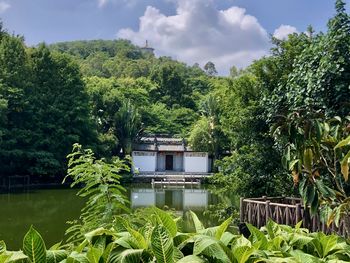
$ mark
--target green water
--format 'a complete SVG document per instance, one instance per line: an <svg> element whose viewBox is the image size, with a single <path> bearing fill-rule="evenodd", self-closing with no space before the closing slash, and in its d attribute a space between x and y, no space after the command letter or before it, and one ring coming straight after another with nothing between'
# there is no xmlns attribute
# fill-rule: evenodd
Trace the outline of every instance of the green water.
<svg viewBox="0 0 350 263"><path fill-rule="evenodd" d="M76 196L77 189L51 189L49 190L35 190L22 193L0 194L0 240L5 240L9 249L21 249L23 236L32 224L42 235L48 247L64 239L64 233L67 226L66 221L77 219L84 204L83 200ZM150 184L145 185L131 185L127 186L131 209L135 209L154 205L160 208L174 208L179 215L183 214L190 209L197 212L202 220L206 221L210 225L209 218L201 213L211 205L215 205L219 202L219 198L208 190L203 187L204 186L185 189L181 187L169 188L159 188L153 189Z"/></svg>

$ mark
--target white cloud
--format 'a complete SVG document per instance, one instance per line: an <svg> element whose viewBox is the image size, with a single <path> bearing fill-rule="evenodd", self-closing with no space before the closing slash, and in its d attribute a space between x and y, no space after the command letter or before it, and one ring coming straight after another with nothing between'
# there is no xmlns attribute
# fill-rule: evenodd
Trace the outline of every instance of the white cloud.
<svg viewBox="0 0 350 263"><path fill-rule="evenodd" d="M12 6L8 3L3 1L0 1L0 13L4 13L5 11L11 7Z"/></svg>
<svg viewBox="0 0 350 263"><path fill-rule="evenodd" d="M287 38L289 34L298 33L298 31L295 27L288 25L283 25L283 23L280 27L275 30L273 36L278 39L282 40Z"/></svg>
<svg viewBox="0 0 350 263"><path fill-rule="evenodd" d="M207 61L213 61L218 70L221 74L227 74L231 66L244 67L250 64L252 60L257 59L268 53L269 45L269 37L266 31L259 23L255 17L247 14L245 9L233 6L225 10L218 10L212 0L176 0L177 7L175 15L168 16L164 14L159 10L151 6L147 7L144 14L140 19L139 27L137 31L127 28L122 29L118 31L117 37L129 39L136 44L140 45L144 45L146 38L151 46L155 48L158 55L168 55L191 64L198 62L203 66Z"/></svg>

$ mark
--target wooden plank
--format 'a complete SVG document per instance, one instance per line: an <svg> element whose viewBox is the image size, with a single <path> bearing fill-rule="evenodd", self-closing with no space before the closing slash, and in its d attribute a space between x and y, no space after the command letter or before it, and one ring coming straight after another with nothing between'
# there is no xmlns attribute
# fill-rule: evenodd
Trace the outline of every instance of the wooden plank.
<svg viewBox="0 0 350 263"><path fill-rule="evenodd" d="M244 221L244 216L245 212L244 207L244 199L242 196L240 199L240 222L243 223Z"/></svg>

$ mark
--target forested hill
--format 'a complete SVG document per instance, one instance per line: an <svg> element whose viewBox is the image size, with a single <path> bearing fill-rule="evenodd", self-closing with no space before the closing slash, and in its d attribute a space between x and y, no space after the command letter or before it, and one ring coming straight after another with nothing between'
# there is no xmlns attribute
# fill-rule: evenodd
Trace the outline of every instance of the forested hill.
<svg viewBox="0 0 350 263"><path fill-rule="evenodd" d="M119 78L122 77L130 77L134 78L143 77L149 77L155 69L155 67L171 62L183 68L188 76L200 76L204 74L204 72L197 64L191 67L179 62L175 61L168 57L163 57L157 58L152 54L142 51L142 48L134 45L128 40L119 39L117 40L97 40L81 41L63 42L49 45L48 47L50 50L68 54L73 56L76 61L80 64L82 73L86 76L113 77Z"/></svg>
<svg viewBox="0 0 350 263"><path fill-rule="evenodd" d="M83 75L90 98L90 104L94 116L106 124L100 128L104 131L110 131L112 126L114 127L115 114L110 107L115 106L114 110L120 109L128 103L129 107L137 112L137 130L147 133L162 133L187 137L189 131L194 122L198 119L201 100L212 88L212 79L208 72L201 69L198 65L190 66L167 57L155 57L152 53L143 52L141 48L126 40L92 40L90 41L76 41L53 44L47 47L53 52L68 54L78 64Z"/></svg>
<svg viewBox="0 0 350 263"><path fill-rule="evenodd" d="M211 76L216 70L204 71L198 65L190 66L167 57L157 58L151 54L142 52L141 48L133 45L127 40L106 40L78 41L54 44L47 46L43 44L33 48L26 47L22 38L8 34L5 30L0 30L0 37L0 112L1 116L0 137L0 175L26 174L37 175L63 175L65 171L65 157L71 150L73 143L78 142L90 147L100 156L107 157L130 154L132 142L140 135L159 133L188 137L192 126L200 119L203 99L213 88L215 79Z"/></svg>

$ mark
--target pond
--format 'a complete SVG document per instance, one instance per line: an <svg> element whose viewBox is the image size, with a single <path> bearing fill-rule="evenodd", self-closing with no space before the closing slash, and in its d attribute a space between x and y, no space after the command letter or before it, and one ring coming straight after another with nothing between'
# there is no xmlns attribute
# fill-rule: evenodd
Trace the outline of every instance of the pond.
<svg viewBox="0 0 350 263"><path fill-rule="evenodd" d="M41 233L48 247L64 239L64 233L67 226L66 222L75 219L79 217L80 211L84 204L84 200L76 196L77 189L51 189L49 190L32 190L27 192L4 194L0 194L0 240L5 240L9 249L18 249L22 247L22 241L25 234L28 229L32 225ZM178 215L182 215L188 210L195 211L203 222L208 226L218 223L210 216L210 209L215 210L223 199L204 186L196 186L192 188L185 188L180 186L168 188L154 188L149 184L142 185L130 185L126 186L131 208L135 209L150 206L156 206L163 209L174 209ZM205 210L209 213L203 213Z"/></svg>

